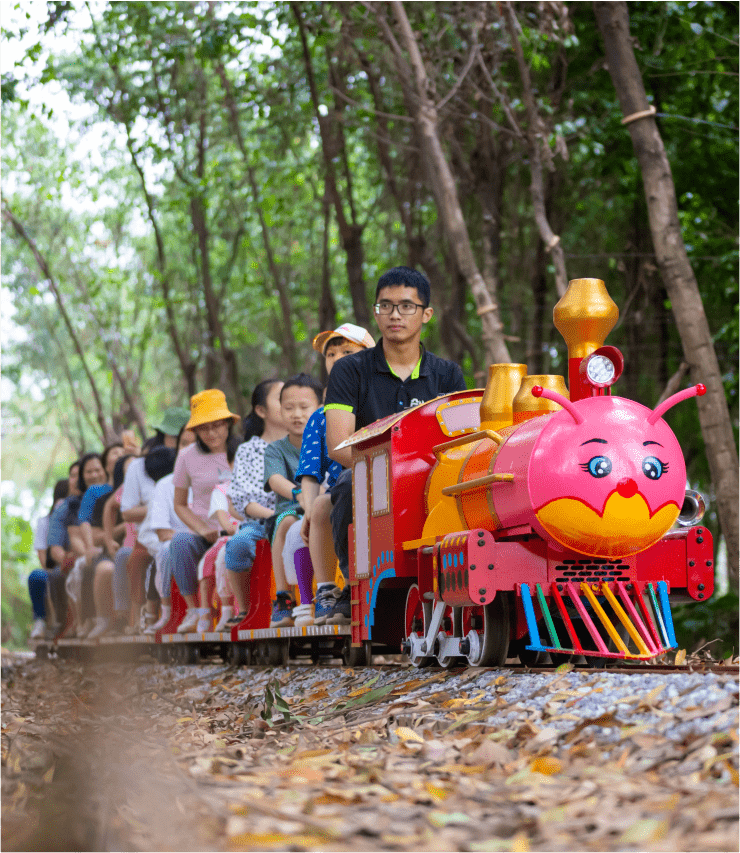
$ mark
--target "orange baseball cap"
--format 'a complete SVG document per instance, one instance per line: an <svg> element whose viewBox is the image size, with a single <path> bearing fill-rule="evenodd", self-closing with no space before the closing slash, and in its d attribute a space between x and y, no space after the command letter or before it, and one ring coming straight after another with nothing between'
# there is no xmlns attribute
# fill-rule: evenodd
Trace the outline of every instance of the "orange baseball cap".
<svg viewBox="0 0 740 853"><path fill-rule="evenodd" d="M336 329L332 331L324 331L315 336L312 344L314 349L323 355L326 345L331 338L336 337L341 337L364 348L374 347L375 343L374 339L365 328L349 323L344 323Z"/></svg>

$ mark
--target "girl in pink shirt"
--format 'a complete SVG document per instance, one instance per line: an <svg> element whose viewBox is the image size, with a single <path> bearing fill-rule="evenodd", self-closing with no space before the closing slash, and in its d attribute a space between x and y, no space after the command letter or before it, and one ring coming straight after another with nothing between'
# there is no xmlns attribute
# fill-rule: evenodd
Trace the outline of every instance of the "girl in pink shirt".
<svg viewBox="0 0 740 853"><path fill-rule="evenodd" d="M176 534L172 540L169 556L175 581L188 606L187 612L177 630L181 633L196 631L199 617L210 614L210 607L196 607L197 569L199 560L217 539L219 532L218 523L209 518L210 497L216 485L230 482L234 458L239 441L232 433L234 423L240 421L239 417L228 410L224 393L216 389L209 389L193 396L191 400L191 417L186 427L196 433L196 443L178 454L173 477L175 492L175 511L191 532ZM192 509L188 505L188 488L192 488Z"/></svg>

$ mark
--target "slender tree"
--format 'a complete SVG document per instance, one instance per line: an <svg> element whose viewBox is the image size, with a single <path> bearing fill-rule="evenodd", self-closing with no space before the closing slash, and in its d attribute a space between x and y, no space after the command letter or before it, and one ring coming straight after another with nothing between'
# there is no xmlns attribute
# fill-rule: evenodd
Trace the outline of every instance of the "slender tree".
<svg viewBox="0 0 740 853"><path fill-rule="evenodd" d="M727 542L729 571L734 587L738 582L738 457L720 369L698 286L681 233L676 195L669 161L654 117L655 109L648 101L630 33L628 9L626 2L595 2L594 11L604 42L608 70L613 82L642 172L652 237L658 263L683 345L684 354L694 382L702 382L707 388L706 396L698 399L700 421L715 490L721 528Z"/></svg>

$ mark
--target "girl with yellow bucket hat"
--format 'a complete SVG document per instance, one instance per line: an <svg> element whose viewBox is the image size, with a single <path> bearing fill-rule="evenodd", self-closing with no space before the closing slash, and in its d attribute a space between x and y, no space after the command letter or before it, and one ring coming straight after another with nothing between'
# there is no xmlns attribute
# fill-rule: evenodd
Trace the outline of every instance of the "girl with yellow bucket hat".
<svg viewBox="0 0 740 853"><path fill-rule="evenodd" d="M177 630L182 633L195 631L200 616L208 616L210 609L205 601L200 609L196 607L197 573L198 562L218 536L218 524L208 518L211 495L217 484L230 482L235 454L240 441L233 433L234 424L241 418L229 411L223 391L210 388L191 397L190 406L191 416L186 427L196 433L196 442L178 454L173 475L175 512L191 531L175 534L170 547L169 558L176 583L187 604L188 610ZM188 507L188 488L192 488L193 502Z"/></svg>

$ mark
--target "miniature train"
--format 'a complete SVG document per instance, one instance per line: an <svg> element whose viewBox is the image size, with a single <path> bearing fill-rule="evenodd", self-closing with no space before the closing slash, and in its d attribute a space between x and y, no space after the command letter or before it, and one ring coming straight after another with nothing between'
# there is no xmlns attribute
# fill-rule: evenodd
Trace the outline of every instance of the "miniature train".
<svg viewBox="0 0 740 853"><path fill-rule="evenodd" d="M61 655L88 647L150 649L163 660L193 661L204 651L217 651L237 663L279 664L304 653L314 659L340 653L351 666L368 661L373 652L404 652L415 666L502 665L512 657L532 665L548 655L556 662L583 655L587 661L610 659L650 660L677 646L669 601L709 599L713 591L714 569L711 533L702 525L703 497L686 488L686 468L678 441L661 415L677 403L705 392L699 384L673 395L653 409L610 393L625 366L620 351L603 343L619 314L600 279L575 279L554 309L554 320L568 347L568 390L562 376L528 375L525 364L492 364L486 388L445 395L369 425L343 443L353 451L353 523L350 527L351 624L269 629L270 550L263 548L252 570L250 614L242 625L225 634L173 634L185 608L175 606L170 624L156 637L103 637L96 641L57 639L54 644Z"/></svg>

